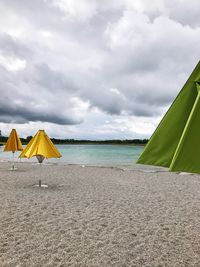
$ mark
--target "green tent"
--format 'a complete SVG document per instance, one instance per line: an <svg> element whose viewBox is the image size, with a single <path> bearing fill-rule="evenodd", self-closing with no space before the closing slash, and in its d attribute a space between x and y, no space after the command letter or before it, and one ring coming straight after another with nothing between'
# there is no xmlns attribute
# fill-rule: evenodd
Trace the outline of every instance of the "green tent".
<svg viewBox="0 0 200 267"><path fill-rule="evenodd" d="M138 160L136 163L159 166L168 167L170 171L179 171L196 173L200 173L200 62L199 62L189 78L167 112L156 129Z"/></svg>

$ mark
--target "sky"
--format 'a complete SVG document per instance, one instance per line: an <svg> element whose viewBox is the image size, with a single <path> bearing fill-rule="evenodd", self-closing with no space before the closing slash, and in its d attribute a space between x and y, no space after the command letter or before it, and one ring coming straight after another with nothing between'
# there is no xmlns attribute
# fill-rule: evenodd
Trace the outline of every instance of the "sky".
<svg viewBox="0 0 200 267"><path fill-rule="evenodd" d="M200 50L200 21L199 16L200 0L153 0L149 6L149 0L36 0L32 1L22 0L0 0L0 128L3 135L8 135L12 128L16 128L21 137L33 135L40 129L44 129L51 137L62 138L87 139L124 139L149 138L199 60Z"/></svg>

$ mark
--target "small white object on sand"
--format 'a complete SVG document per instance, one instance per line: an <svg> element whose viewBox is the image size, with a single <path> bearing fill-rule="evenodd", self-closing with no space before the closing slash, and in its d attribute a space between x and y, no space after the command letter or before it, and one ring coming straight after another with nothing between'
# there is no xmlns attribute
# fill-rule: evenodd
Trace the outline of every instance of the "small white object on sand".
<svg viewBox="0 0 200 267"><path fill-rule="evenodd" d="M48 188L48 185L44 184L38 185L40 184L37 184L33 186L36 187Z"/></svg>

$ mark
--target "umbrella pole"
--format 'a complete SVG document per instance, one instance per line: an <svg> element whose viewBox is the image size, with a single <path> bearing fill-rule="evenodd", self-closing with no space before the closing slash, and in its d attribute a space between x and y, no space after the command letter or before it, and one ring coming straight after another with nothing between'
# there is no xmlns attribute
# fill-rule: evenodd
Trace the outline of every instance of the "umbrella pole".
<svg viewBox="0 0 200 267"><path fill-rule="evenodd" d="M39 187L41 187L41 183L42 185L41 180L41 179L39 179ZM41 163L39 163L40 165L40 174L41 172Z"/></svg>
<svg viewBox="0 0 200 267"><path fill-rule="evenodd" d="M14 170L14 153L16 152L12 152L13 154L13 161L12 166L12 170Z"/></svg>

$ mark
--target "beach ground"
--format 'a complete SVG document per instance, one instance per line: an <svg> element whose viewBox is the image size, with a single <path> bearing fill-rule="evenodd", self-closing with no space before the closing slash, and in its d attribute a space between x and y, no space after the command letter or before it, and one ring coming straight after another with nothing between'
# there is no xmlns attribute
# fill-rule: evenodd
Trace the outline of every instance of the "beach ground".
<svg viewBox="0 0 200 267"><path fill-rule="evenodd" d="M114 168L107 168L55 165L18 164L18 170L9 172L10 163L0 163L0 266L18 267L25 266L29 267L58 266L101 266L166 267L183 267L200 266L200 175L183 175L166 172L152 173ZM39 188L34 186L41 177L42 183L47 184L49 188Z"/></svg>

